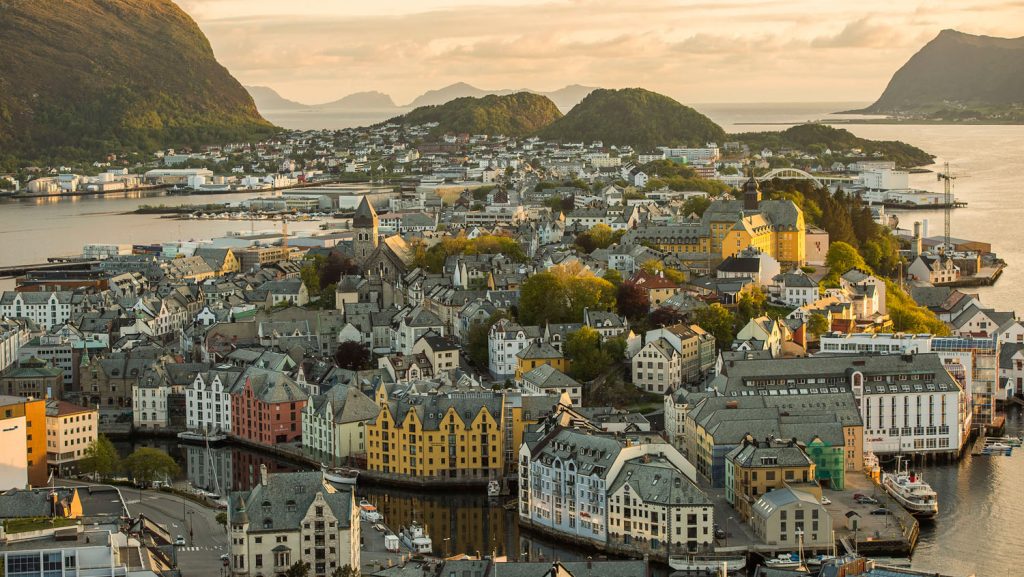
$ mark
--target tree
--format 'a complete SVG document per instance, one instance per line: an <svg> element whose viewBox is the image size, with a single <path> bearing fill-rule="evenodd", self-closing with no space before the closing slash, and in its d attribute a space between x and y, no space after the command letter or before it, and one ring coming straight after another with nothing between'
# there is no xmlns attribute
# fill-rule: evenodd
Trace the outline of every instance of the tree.
<svg viewBox="0 0 1024 577"><path fill-rule="evenodd" d="M871 270L866 264L863 258L853 246L844 242L835 242L830 244L826 257L826 264L829 268L829 274L822 280L822 284L827 287L835 287L839 285L839 277L854 267L871 272Z"/></svg>
<svg viewBox="0 0 1024 577"><path fill-rule="evenodd" d="M618 287L622 284L623 280L622 276L620 272L614 269L608 269L602 277L605 280L609 282Z"/></svg>
<svg viewBox="0 0 1024 577"><path fill-rule="evenodd" d="M763 315L766 309L767 298L761 288L756 286L753 286L743 291L737 303L737 321L740 326L744 325L751 319Z"/></svg>
<svg viewBox="0 0 1024 577"><path fill-rule="evenodd" d="M489 353L488 338L490 329L496 322L508 316L502 311L496 311L485 322L475 322L470 325L467 335L467 344L466 349L468 357L478 369L485 369L489 364Z"/></svg>
<svg viewBox="0 0 1024 577"><path fill-rule="evenodd" d="M79 463L79 470L85 473L97 475L101 478L107 478L119 470L121 465L117 451L107 436L100 434L97 439L85 449L85 456Z"/></svg>
<svg viewBox="0 0 1024 577"><path fill-rule="evenodd" d="M287 569L283 575L286 577L309 577L311 566L308 562L302 561L298 561Z"/></svg>
<svg viewBox="0 0 1024 577"><path fill-rule="evenodd" d="M624 345L615 345L602 349L600 333L589 327L585 326L568 335L565 344L565 354L571 361L569 369L569 375L581 381L590 381L607 371L615 362L620 361L624 350ZM620 358L614 358L612 354L618 354Z"/></svg>
<svg viewBox="0 0 1024 577"><path fill-rule="evenodd" d="M175 476L179 471L179 465L163 451L147 447L140 447L124 460L124 467L133 478L137 484L147 486L154 481Z"/></svg>
<svg viewBox="0 0 1024 577"><path fill-rule="evenodd" d="M672 308L666 307L661 307L650 313L649 322L652 327L664 327L674 325L685 321L685 316Z"/></svg>
<svg viewBox="0 0 1024 577"><path fill-rule="evenodd" d="M320 266L324 259L321 255L315 255L312 259L308 259L301 269L300 276L310 295L319 295L321 289L320 278Z"/></svg>
<svg viewBox="0 0 1024 577"><path fill-rule="evenodd" d="M545 321L552 322L581 322L584 309L599 310L614 310L616 306L616 287L607 280L594 276L592 272L575 264L567 266L556 266L546 271L531 276L521 285L519 308L521 322L528 325L539 324Z"/></svg>
<svg viewBox="0 0 1024 577"><path fill-rule="evenodd" d="M711 200L708 196L696 195L685 200L681 212L682 215L687 216L691 214L695 214L698 216L702 216L706 210L711 206Z"/></svg>
<svg viewBox="0 0 1024 577"><path fill-rule="evenodd" d="M319 294L320 294L319 306L323 309L334 310L336 306L336 294L337 284L331 283L322 288Z"/></svg>
<svg viewBox="0 0 1024 577"><path fill-rule="evenodd" d="M358 275L360 271L354 260L336 252L331 252L326 259L319 264L319 277L320 287L323 288L330 284L337 284L343 275Z"/></svg>
<svg viewBox="0 0 1024 577"><path fill-rule="evenodd" d="M215 519L217 523L225 527L227 523L227 513L223 511L219 511L216 516Z"/></svg>
<svg viewBox="0 0 1024 577"><path fill-rule="evenodd" d="M353 371L369 369L370 367L371 353L368 347L363 343L355 341L346 341L339 344L335 354L335 360L338 367Z"/></svg>
<svg viewBox="0 0 1024 577"><path fill-rule="evenodd" d="M647 316L650 310L650 300L648 292L642 287L632 282L628 281L620 284L617 295L617 304L619 314L625 316L632 321L634 321Z"/></svg>
<svg viewBox="0 0 1024 577"><path fill-rule="evenodd" d="M625 231L616 231L606 224L600 223L576 236L576 245L588 254L593 252L593 250L606 248L619 241Z"/></svg>
<svg viewBox="0 0 1024 577"><path fill-rule="evenodd" d="M829 323L827 318L823 315L819 313L812 313L808 319L807 324L807 332L814 337L815 341L823 334L829 330Z"/></svg>
<svg viewBox="0 0 1024 577"><path fill-rule="evenodd" d="M730 347L735 335L734 328L735 320L733 314L718 303L714 303L710 306L693 312L693 322L715 337L718 349L725 349Z"/></svg>
<svg viewBox="0 0 1024 577"><path fill-rule="evenodd" d="M348 565L346 565L337 568L331 573L331 577L360 577L360 572Z"/></svg>

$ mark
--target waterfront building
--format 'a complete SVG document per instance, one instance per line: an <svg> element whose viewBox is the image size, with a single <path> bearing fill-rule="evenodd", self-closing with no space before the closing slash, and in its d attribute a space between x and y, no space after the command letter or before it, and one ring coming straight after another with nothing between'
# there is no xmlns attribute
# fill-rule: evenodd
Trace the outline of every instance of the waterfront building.
<svg viewBox="0 0 1024 577"><path fill-rule="evenodd" d="M186 411L186 426L187 430L209 433L231 432L232 428L231 410L232 406L230 390L241 370L229 370L219 369L210 371L196 373L194 380L185 389Z"/></svg>
<svg viewBox="0 0 1024 577"><path fill-rule="evenodd" d="M39 292L26 292L4 291L0 296L0 317L6 317L30 320L43 330L48 331L51 327L63 324L69 320L73 314L84 312L85 300L84 295L67 291Z"/></svg>
<svg viewBox="0 0 1024 577"><path fill-rule="evenodd" d="M31 399L13 396L0 395L0 446L5 447L0 453L0 490L15 488L24 488L29 484L36 486L45 485L48 479L46 462L47 448L46 410L46 399Z"/></svg>
<svg viewBox="0 0 1024 577"><path fill-rule="evenodd" d="M969 431L972 426L987 426L993 423L995 401L1000 387L999 378L999 337L995 335L988 337L956 336L943 337L927 334L886 333L872 334L853 334L831 333L821 337L820 347L821 353L834 354L885 355L933 353L938 355L946 371L955 378L961 387L966 398L969 419L963 427ZM959 441L966 442L966 435Z"/></svg>
<svg viewBox="0 0 1024 577"><path fill-rule="evenodd" d="M377 386L374 399L381 411L367 426L367 469L388 474L434 480L451 479L496 479L504 474L504 432L510 424L505 422L504 399L503 394L484 391L478 393L443 395L406 395L392 400L384 383Z"/></svg>
<svg viewBox="0 0 1024 577"><path fill-rule="evenodd" d="M148 383L157 383L164 379L162 365L173 360L165 355L166 350L153 347L113 353L106 357L93 356L81 358L84 365L79 368L79 387L74 393L75 402L83 405L113 408L132 408L132 396L133 390Z"/></svg>
<svg viewBox="0 0 1024 577"><path fill-rule="evenodd" d="M306 390L284 373L250 366L244 369L229 390L231 403L230 422L232 435L247 441L269 445L300 440L302 433L302 410L309 396Z"/></svg>
<svg viewBox="0 0 1024 577"><path fill-rule="evenodd" d="M30 333L26 322L21 320L0 317L0 371L4 371L18 361L21 347L30 341Z"/></svg>
<svg viewBox="0 0 1024 577"><path fill-rule="evenodd" d="M50 468L56 470L58 476L62 476L68 467L84 457L87 448L98 440L98 409L79 406L66 401L50 400L46 402L46 431L47 463Z"/></svg>
<svg viewBox="0 0 1024 577"><path fill-rule="evenodd" d="M809 492L789 487L783 487L769 492L758 499L754 506L750 524L759 540L769 545L791 548L821 548L833 546L831 514L820 502L820 498Z"/></svg>
<svg viewBox="0 0 1024 577"><path fill-rule="evenodd" d="M63 389L63 371L59 368L51 366L47 361L35 357L23 358L15 367L10 368L0 376L0 394L4 394L24 397L45 398L61 398Z"/></svg>
<svg viewBox="0 0 1024 577"><path fill-rule="evenodd" d="M376 418L380 410L373 400L364 394L355 386L338 384L327 390L324 394L312 396L303 409L302 420L302 434L303 448L314 457L328 459L333 463L344 462L352 458L365 455L366 449L366 424Z"/></svg>
<svg viewBox="0 0 1024 577"><path fill-rule="evenodd" d="M696 476L695 468L677 451L666 443L631 443L612 435L595 433L584 418L578 421L584 428L567 428L557 423L537 438L524 442L519 449L519 515L522 522L597 546L613 543L658 550L660 544L668 541L681 547L710 543L713 517L711 504L692 483ZM681 520L673 527L677 513ZM652 485L664 481L660 489ZM675 534L676 527L680 530L678 540Z"/></svg>
<svg viewBox="0 0 1024 577"><path fill-rule="evenodd" d="M353 568L360 567L361 530L354 493L349 490L337 489L324 479L322 472L268 473L264 464L260 466L260 482L249 491L231 493L228 513L231 541L230 573L235 577L281 574L298 561L308 563L311 576L324 577L347 565Z"/></svg>
<svg viewBox="0 0 1024 577"><path fill-rule="evenodd" d="M799 444L791 439L786 440L770 438L760 440L747 436L740 445L735 448L726 456L725 491L726 500L738 511L741 521L750 519L753 505L761 497L770 491L795 483L815 483L815 464Z"/></svg>

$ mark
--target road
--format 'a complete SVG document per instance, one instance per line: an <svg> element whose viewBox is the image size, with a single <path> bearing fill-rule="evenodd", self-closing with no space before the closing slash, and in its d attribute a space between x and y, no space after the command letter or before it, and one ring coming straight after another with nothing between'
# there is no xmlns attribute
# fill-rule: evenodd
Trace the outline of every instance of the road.
<svg viewBox="0 0 1024 577"><path fill-rule="evenodd" d="M96 491L96 484L65 480L61 484L68 486L94 486L93 492L80 491L84 515L120 515L125 508L132 517L142 514L165 527L172 537L182 536L186 540L186 545L175 547L179 567L184 577L219 575L223 566L220 556L229 551L226 529L216 521L216 511L170 493L150 490L143 491L126 487L116 488L106 485L98 486L111 489L107 491Z"/></svg>

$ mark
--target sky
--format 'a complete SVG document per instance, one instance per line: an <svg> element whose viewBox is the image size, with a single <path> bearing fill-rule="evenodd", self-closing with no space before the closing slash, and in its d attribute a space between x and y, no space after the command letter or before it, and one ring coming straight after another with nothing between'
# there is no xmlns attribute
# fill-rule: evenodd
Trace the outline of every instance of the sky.
<svg viewBox="0 0 1024 577"><path fill-rule="evenodd" d="M382 91L402 106L423 92L461 81L488 90L511 89L555 90L569 84L616 88L637 86L663 93L685 103L734 102L839 102L872 101L880 95L892 74L911 56L944 28L1002 37L1024 36L1024 0L471 0L177 0L206 33L219 60L244 84L268 86L287 98L307 103L327 102L357 91Z"/></svg>

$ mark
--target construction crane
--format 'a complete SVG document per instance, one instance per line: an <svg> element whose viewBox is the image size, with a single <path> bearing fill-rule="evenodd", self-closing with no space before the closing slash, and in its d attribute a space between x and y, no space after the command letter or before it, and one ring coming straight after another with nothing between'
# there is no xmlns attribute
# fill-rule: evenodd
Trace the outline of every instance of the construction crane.
<svg viewBox="0 0 1024 577"><path fill-rule="evenodd" d="M944 182L944 202L945 206L944 213L944 243L940 252L944 254L952 249L951 238L951 214L953 203L952 188L953 190L953 182L957 177L952 175L948 161L944 165L944 171L937 174L937 180Z"/></svg>

